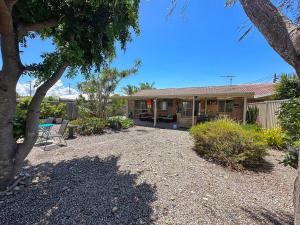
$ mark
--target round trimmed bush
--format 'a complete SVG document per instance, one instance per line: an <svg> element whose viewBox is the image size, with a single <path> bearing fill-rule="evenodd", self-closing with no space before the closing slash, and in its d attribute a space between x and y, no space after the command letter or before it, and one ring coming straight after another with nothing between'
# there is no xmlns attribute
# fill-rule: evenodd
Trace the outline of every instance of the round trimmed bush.
<svg viewBox="0 0 300 225"><path fill-rule="evenodd" d="M104 130L105 128L108 124L106 120L101 118L93 117L88 117L90 118L85 118L79 119L72 121L73 126L74 125L77 125L76 132L81 135L93 135L100 134L104 133Z"/></svg>
<svg viewBox="0 0 300 225"><path fill-rule="evenodd" d="M241 169L247 166L255 166L263 160L263 157L267 155L267 144L263 134L260 132L253 129L244 129L240 124L228 119L222 119L204 123L191 127L190 133L194 140L195 146L195 151L201 156L205 158L210 159L223 165L229 166L235 169Z"/></svg>

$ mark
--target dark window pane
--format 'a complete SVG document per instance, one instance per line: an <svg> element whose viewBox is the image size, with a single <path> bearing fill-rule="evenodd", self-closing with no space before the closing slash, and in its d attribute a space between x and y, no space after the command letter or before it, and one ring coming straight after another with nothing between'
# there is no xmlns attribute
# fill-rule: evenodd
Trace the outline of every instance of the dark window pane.
<svg viewBox="0 0 300 225"><path fill-rule="evenodd" d="M219 100L219 112L225 112L225 100Z"/></svg>
<svg viewBox="0 0 300 225"><path fill-rule="evenodd" d="M227 100L226 103L226 112L232 112L233 110L233 101L231 100Z"/></svg>
<svg viewBox="0 0 300 225"><path fill-rule="evenodd" d="M168 102L166 101L160 101L159 104L159 109L163 111L166 111L168 108Z"/></svg>

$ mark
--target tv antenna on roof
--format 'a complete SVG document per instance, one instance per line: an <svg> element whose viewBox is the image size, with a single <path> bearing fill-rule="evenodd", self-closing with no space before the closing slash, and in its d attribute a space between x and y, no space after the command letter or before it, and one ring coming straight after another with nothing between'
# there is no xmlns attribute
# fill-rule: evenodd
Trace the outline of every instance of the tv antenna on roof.
<svg viewBox="0 0 300 225"><path fill-rule="evenodd" d="M233 78L237 77L233 75L228 75L224 76L219 76L222 77L229 79L229 85L231 86L233 82Z"/></svg>

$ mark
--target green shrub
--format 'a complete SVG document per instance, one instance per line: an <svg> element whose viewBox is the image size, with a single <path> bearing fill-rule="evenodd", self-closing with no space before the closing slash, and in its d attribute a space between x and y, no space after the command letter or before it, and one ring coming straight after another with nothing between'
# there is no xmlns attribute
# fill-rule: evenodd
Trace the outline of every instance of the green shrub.
<svg viewBox="0 0 300 225"><path fill-rule="evenodd" d="M262 131L268 144L268 146L273 148L280 149L284 149L287 147L286 144L286 136L282 129L283 128L278 127L277 128L267 129L263 129L263 131Z"/></svg>
<svg viewBox="0 0 300 225"><path fill-rule="evenodd" d="M287 102L282 104L279 111L278 118L280 122L281 127L285 130L287 134L291 139L292 141L296 141L300 139L300 98L293 98L295 99L291 99Z"/></svg>
<svg viewBox="0 0 300 225"><path fill-rule="evenodd" d="M297 159L298 159L299 150L300 146L299 146L298 142L300 138L300 98L294 98L292 99L291 99L287 102L282 104L279 111L278 118L281 126L285 132L286 133L286 137L288 140L289 144L288 148L293 150L289 150L285 158L282 163L285 165L289 165L293 167L293 168L297 168L298 163Z"/></svg>
<svg viewBox="0 0 300 225"><path fill-rule="evenodd" d="M44 101L43 103L42 101L40 113L40 118L46 119L46 118L50 117L59 118L63 118L66 113L66 105L64 103L60 103L56 105L52 104L48 102Z"/></svg>
<svg viewBox="0 0 300 225"><path fill-rule="evenodd" d="M100 134L104 133L104 129L107 125L107 121L104 119L99 118L95 117L88 117L90 118L85 118L79 119L72 121L73 126L74 125L77 125L76 132L81 135L93 135Z"/></svg>
<svg viewBox="0 0 300 225"><path fill-rule="evenodd" d="M276 83L275 90L275 99L287 99L300 97L300 89L299 80L296 74L281 74L280 77L279 81Z"/></svg>
<svg viewBox="0 0 300 225"><path fill-rule="evenodd" d="M26 119L27 111L22 109L19 105L17 105L16 110L16 115L15 115L13 131L15 139L18 140L19 138L23 138L25 133L26 123Z"/></svg>
<svg viewBox="0 0 300 225"><path fill-rule="evenodd" d="M248 124L256 124L256 120L258 116L259 112L259 109L256 107L252 107L248 108L248 109L246 113L246 120Z"/></svg>
<svg viewBox="0 0 300 225"><path fill-rule="evenodd" d="M261 126L259 126L256 124L244 124L246 125L241 125L242 128L248 130L253 131L257 131L258 132L263 130Z"/></svg>
<svg viewBox="0 0 300 225"><path fill-rule="evenodd" d="M122 129L127 129L133 126L134 126L134 122L133 120L128 118L124 116L113 116L115 117L110 117L108 120L109 126L114 129L119 129L124 128Z"/></svg>
<svg viewBox="0 0 300 225"><path fill-rule="evenodd" d="M262 133L254 130L247 130L237 123L228 119L221 119L218 120L201 124L195 126L190 129L190 133L194 140L195 145L195 149L199 155L209 159L211 159L222 164L239 170L245 166L253 166L260 162L266 154L267 145Z"/></svg>
<svg viewBox="0 0 300 225"><path fill-rule="evenodd" d="M300 145L297 146L293 145L295 146L290 146L287 153L285 154L284 158L280 163L284 164L286 166L290 166L296 169L298 168L298 164L299 150Z"/></svg>

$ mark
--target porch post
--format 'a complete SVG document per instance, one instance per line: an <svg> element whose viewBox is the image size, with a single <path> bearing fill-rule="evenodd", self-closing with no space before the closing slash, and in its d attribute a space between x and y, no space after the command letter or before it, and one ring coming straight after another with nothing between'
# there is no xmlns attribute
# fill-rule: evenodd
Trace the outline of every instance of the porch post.
<svg viewBox="0 0 300 225"><path fill-rule="evenodd" d="M248 98L244 97L243 112L243 124L246 124L246 119L247 105L247 99Z"/></svg>
<svg viewBox="0 0 300 225"><path fill-rule="evenodd" d="M154 101L154 122L153 126L156 127L157 123L157 98L155 98Z"/></svg>
<svg viewBox="0 0 300 225"><path fill-rule="evenodd" d="M205 98L205 115L207 115L207 98Z"/></svg>
<svg viewBox="0 0 300 225"><path fill-rule="evenodd" d="M195 115L194 117L195 111L195 96L193 96L193 100L192 113L192 127L195 123Z"/></svg>

